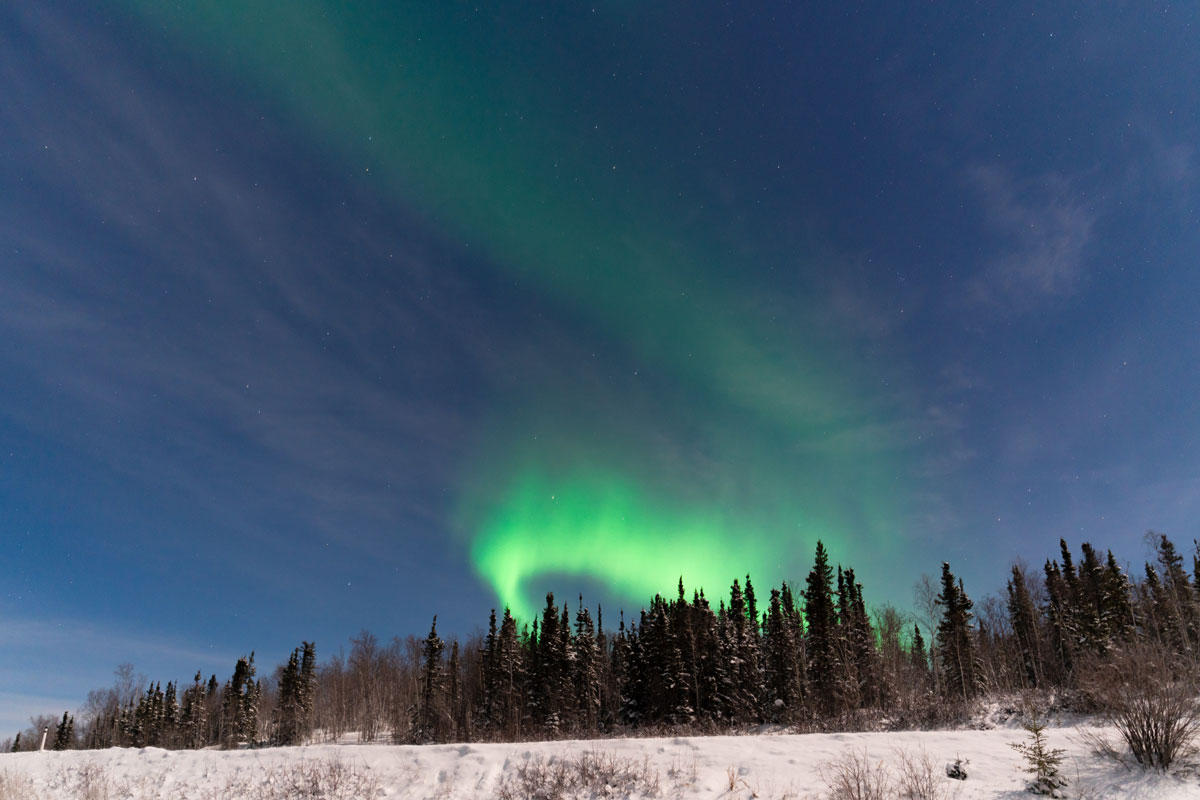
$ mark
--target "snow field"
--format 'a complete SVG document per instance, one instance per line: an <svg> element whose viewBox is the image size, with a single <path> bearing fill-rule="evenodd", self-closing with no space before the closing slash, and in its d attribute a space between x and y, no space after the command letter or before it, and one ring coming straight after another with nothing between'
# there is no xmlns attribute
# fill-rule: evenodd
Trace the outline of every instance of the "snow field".
<svg viewBox="0 0 1200 800"><path fill-rule="evenodd" d="M8 754L0 756L0 800L280 800L298 798L344 800L373 797L431 800L513 800L531 796L532 787L539 784L547 797L706 798L726 800L815 800L829 795L826 779L851 755L865 756L872 769L881 763L894 783L905 752L915 761L928 757L944 798L1027 798L1023 760L1008 744L1024 740L1023 730L1004 730L774 735L415 746L369 745L326 745L234 751L168 751L154 748ZM1112 730L1079 728L1048 729L1050 745L1068 750L1062 773L1068 778L1067 797L1160 800L1200 799L1200 779L1196 775L1170 776L1130 769L1094 753L1081 737L1089 730L1114 737ZM962 758L969 776L964 782L946 778L944 766Z"/></svg>

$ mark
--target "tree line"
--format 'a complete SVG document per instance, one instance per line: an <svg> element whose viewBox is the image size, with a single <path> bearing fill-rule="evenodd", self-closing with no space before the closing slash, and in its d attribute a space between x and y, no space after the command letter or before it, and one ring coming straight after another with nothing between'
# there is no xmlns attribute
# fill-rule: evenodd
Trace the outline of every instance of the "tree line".
<svg viewBox="0 0 1200 800"><path fill-rule="evenodd" d="M146 684L123 665L114 688L92 692L77 726L74 716L37 718L31 729L4 744L6 749L36 749L43 725L52 728L55 749L121 746L180 748L282 745L354 735L361 741L419 743L606 736L626 733L719 732L766 724L820 730L926 726L950 721L978 696L1036 689L1085 698L1088 678L1122 652L1145 642L1194 663L1200 647L1200 544L1195 545L1190 574L1174 545L1164 534L1148 534L1154 557L1134 579L1114 559L1083 542L1078 563L1065 541L1039 571L1014 564L1003 594L974 604L947 562L936 580L925 575L916 587L914 614L886 606L869 610L853 568L833 565L820 541L802 587L785 582L762 598L747 575L713 605L702 589L688 593L682 577L671 596L656 595L634 620L620 616L611 630L579 600L574 611L548 594L541 615L527 623L493 609L485 632L461 643L440 638L436 616L426 637L397 639L385 647L367 631L352 639L350 651L318 664L314 644L306 641L265 680L257 676L253 653L239 660L225 683L197 674L190 686Z"/></svg>

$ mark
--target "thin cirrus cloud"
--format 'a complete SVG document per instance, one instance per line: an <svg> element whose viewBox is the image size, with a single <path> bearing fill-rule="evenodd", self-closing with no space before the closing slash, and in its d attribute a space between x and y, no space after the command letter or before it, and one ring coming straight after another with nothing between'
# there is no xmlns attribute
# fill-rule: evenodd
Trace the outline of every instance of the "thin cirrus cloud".
<svg viewBox="0 0 1200 800"><path fill-rule="evenodd" d="M132 663L138 671L152 673L160 680L190 680L191 674L162 676L162 665L184 663L205 673L224 673L237 655L217 648L203 649L178 644L166 633L136 634L116 627L66 619L19 619L6 614L4 624L0 629L0 683L6 688L0 695L0 740L27 727L31 715L50 713L75 712L90 690L106 688L96 684L96 662L113 668L122 663ZM46 676L54 676L49 684Z"/></svg>
<svg viewBox="0 0 1200 800"><path fill-rule="evenodd" d="M987 225L1000 239L1000 248L985 263L969 289L970 299L988 305L1019 312L1029 311L1044 301L1073 295L1087 276L1085 256L1098 215L1083 199L1071 180L1058 175L1048 175L1038 179L1019 179L1002 167L978 164L967 171L968 183L978 192Z"/></svg>
<svg viewBox="0 0 1200 800"><path fill-rule="evenodd" d="M433 244L423 247L390 215L386 232L363 230L383 212L362 197L302 199L297 187L264 180L287 135L274 120L255 120L233 146L222 132L230 120L201 118L162 82L148 81L123 54L50 13L13 8L29 36L26 48L104 64L103 70L52 61L47 76L12 43L0 55L8 99L0 123L30 168L24 194L6 201L0 235L11 253L0 299L0 329L6 333L3 357L37 384L83 405L94 419L120 423L91 425L82 441L77 427L57 426L29 403L0 401L0 414L131 472L171 470L174 463L223 463L229 472L276 475L268 501L280 506L315 497L321 504L389 514L397 504L396 488L448 467L434 444L456 440L464 424L461 409L422 401L420 392L461 379L410 338L400 348L378 340L378 330L431 331L442 351L458 349L458 366L470 366L493 341L483 314L460 317L453 302L427 302L428 297L471 301ZM172 479L219 512L222 492L184 466ZM426 520L439 512L414 492L407 511ZM415 475L412 461L395 458L396 446L430 453ZM371 308L372 319L340 312L356 307ZM233 449L223 445L232 437L250 446ZM166 449L191 458L156 458ZM345 281L346 273L363 275L361 282ZM69 207L50 198L71 197ZM336 513L326 527L337 532Z"/></svg>

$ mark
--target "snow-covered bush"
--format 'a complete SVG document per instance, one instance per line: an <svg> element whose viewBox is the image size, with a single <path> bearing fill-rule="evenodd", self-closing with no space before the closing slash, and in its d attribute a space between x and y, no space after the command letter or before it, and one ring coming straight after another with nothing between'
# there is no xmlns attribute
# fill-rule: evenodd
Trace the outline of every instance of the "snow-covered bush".
<svg viewBox="0 0 1200 800"><path fill-rule="evenodd" d="M119 786L110 776L106 767L96 761L87 761L59 771L54 786L57 790L73 800L113 800L131 795L127 786Z"/></svg>
<svg viewBox="0 0 1200 800"><path fill-rule="evenodd" d="M832 800L882 800L893 796L893 789L887 769L882 762L872 762L865 751L847 749L837 758L819 765L818 771L828 790L827 799Z"/></svg>
<svg viewBox="0 0 1200 800"><path fill-rule="evenodd" d="M32 781L26 774L5 770L0 770L0 800L37 800L40 796L35 789Z"/></svg>
<svg viewBox="0 0 1200 800"><path fill-rule="evenodd" d="M378 780L361 769L338 758L330 758L322 760L306 760L288 768L282 767L272 772L266 784L271 787L270 800L364 800L380 796L382 791Z"/></svg>
<svg viewBox="0 0 1200 800"><path fill-rule="evenodd" d="M517 766L514 773L503 778L497 787L496 800L573 800L577 798L606 797L624 797L634 794L650 797L660 794L659 775L646 760L623 758L612 753L598 750L588 750L577 756L569 756L544 758L537 756L527 758Z"/></svg>
<svg viewBox="0 0 1200 800"><path fill-rule="evenodd" d="M903 800L943 800L949 797L949 790L945 778L936 767L926 751L922 749L915 753L905 749L897 749L896 756L899 766L896 784L896 794Z"/></svg>
<svg viewBox="0 0 1200 800"><path fill-rule="evenodd" d="M1194 744L1200 729L1200 697L1197 693L1197 674L1195 664L1153 643L1143 643L1113 654L1097 675L1094 691L1104 716L1121 734L1137 762L1147 769L1165 770L1195 752Z"/></svg>

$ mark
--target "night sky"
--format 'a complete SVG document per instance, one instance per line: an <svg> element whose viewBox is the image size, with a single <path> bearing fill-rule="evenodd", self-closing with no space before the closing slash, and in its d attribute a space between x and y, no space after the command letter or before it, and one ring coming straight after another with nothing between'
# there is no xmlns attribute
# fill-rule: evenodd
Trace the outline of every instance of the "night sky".
<svg viewBox="0 0 1200 800"><path fill-rule="evenodd" d="M255 648L265 674L305 638L326 658L364 628L381 637L425 633L435 612L443 634L469 635L504 603L526 618L547 592L603 606L607 626L680 578L716 598L748 571L761 587L804 578L818 537L864 581L868 603L910 604L912 583L948 559L974 598L1000 590L1014 558L1039 566L1066 536L1140 565L1148 527L1167 533L1187 551L1200 532L1200 91L1200 7L1190 3L525 3L131 0L103 4L19 1L0 4L0 737L15 734L30 714L74 709L124 661L160 681L231 672L235 658Z"/></svg>

